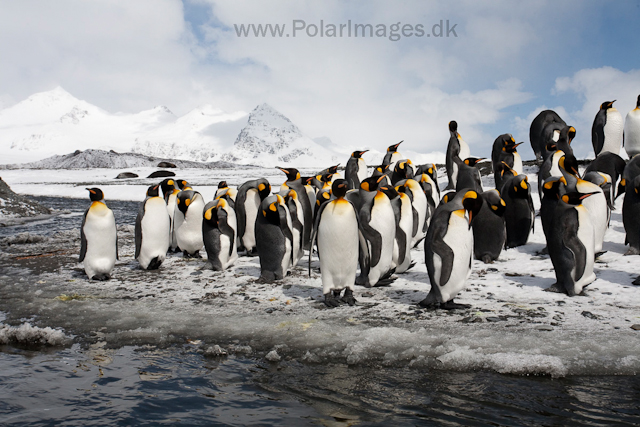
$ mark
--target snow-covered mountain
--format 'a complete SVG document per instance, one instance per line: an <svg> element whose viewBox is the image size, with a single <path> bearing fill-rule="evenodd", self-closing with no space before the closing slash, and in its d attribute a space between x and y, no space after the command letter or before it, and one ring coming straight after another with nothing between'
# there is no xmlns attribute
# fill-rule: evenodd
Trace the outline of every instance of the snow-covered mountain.
<svg viewBox="0 0 640 427"><path fill-rule="evenodd" d="M35 94L13 106L0 111L0 149L3 153L0 162L7 164L33 162L53 156L94 149L121 152L130 152L166 159L179 159L202 162L227 161L243 164L256 164L266 166L325 166L346 160L305 135L287 118L267 104L261 104L248 115L242 111L228 113L211 105L201 106L178 118L167 107L161 106L135 114L111 113L76 98L59 86L50 91Z"/></svg>

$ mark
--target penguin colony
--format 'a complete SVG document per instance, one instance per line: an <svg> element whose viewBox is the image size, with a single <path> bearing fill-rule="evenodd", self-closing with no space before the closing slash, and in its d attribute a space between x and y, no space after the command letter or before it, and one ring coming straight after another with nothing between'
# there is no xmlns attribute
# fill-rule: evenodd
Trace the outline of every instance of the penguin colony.
<svg viewBox="0 0 640 427"><path fill-rule="evenodd" d="M389 146L381 164L368 168L362 156L368 150L354 151L346 164L343 179L336 165L304 178L296 168L277 167L286 178L275 195L265 178L245 182L236 189L220 181L213 200L208 202L184 180L169 178L149 188L139 210L135 226L135 257L143 270L159 269L169 252L182 252L185 257L200 258L203 247L213 270L222 271L233 265L239 254L259 257L262 282L281 280L302 260L306 250L310 276L312 255L317 248L325 306L355 305L355 284L367 287L388 285L416 264L410 250L422 243L431 289L420 305L429 308L455 309L468 307L453 300L465 287L474 258L489 264L499 258L502 249L525 245L534 226L535 213L529 184L515 140L509 133L496 137L490 156L495 188L484 190L478 167L485 158L472 156L468 144L460 137L456 120L448 124L450 136L446 152L446 184L442 194L435 164L416 165L397 151L402 142ZM592 125L592 143L596 157L581 175L571 145L577 131L552 110L541 111L530 126L530 142L539 165L538 186L541 202L540 215L548 252L557 280L548 290L574 296L595 280L594 261L602 252L602 245L615 199L625 192L622 214L629 254L640 254L640 155L640 95L635 108L623 119L610 100L602 103ZM81 229L80 259L90 280L108 280L118 255L115 219L99 188L89 188L91 206L86 210ZM623 145L631 161L627 162L618 155Z"/></svg>

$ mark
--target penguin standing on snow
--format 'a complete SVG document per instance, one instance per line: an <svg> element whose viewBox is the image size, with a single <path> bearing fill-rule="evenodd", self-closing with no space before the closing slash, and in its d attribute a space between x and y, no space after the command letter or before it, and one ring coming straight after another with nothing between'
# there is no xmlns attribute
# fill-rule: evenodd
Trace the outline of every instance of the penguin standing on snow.
<svg viewBox="0 0 640 427"><path fill-rule="evenodd" d="M453 200L440 205L434 214L425 241L425 261L431 284L431 288L426 298L419 303L421 307L437 307L445 309L469 308L468 305L458 304L453 301L454 297L463 289L470 274L474 247L471 224L482 205L482 200L475 191L466 189L457 193Z"/></svg>
<svg viewBox="0 0 640 427"><path fill-rule="evenodd" d="M271 187L268 181L264 178L248 181L240 186L237 191L235 208L237 220L237 230L238 250L246 250L246 255L256 255L255 225L259 210L260 205L264 199L270 195L271 191Z"/></svg>
<svg viewBox="0 0 640 427"><path fill-rule="evenodd" d="M468 146L457 131L458 125L456 121L450 121L449 126L450 138L448 144L446 154L446 170L448 181L447 189L455 189L457 183L458 165L455 163L454 158L456 156L463 161L470 156L470 151Z"/></svg>
<svg viewBox="0 0 640 427"><path fill-rule="evenodd" d="M145 199L140 206L137 216L135 226L135 258L139 263L142 269L147 270L151 270L158 269L165 259L170 244L171 234L171 222L164 199L159 196L159 184L148 188Z"/></svg>
<svg viewBox="0 0 640 427"><path fill-rule="evenodd" d="M588 211L582 205L582 201L594 193L588 193L584 194L576 191L572 191L562 195L556 205L550 231L547 242L548 251L555 271L557 281L546 291L564 293L570 296L574 296L581 293L583 288L595 280L595 274L593 270L595 256L594 251L594 232ZM560 193L564 192L561 184Z"/></svg>
<svg viewBox="0 0 640 427"><path fill-rule="evenodd" d="M538 181L539 197L542 198L542 191L541 186L544 181L551 176L563 177L560 170L559 163L561 157L565 156L565 165L570 169L575 167L575 174L578 175L578 165L570 145L576 134L575 128L571 126L566 126L559 133L557 141L548 145L547 148L552 154L547 157L540 168L538 174Z"/></svg>
<svg viewBox="0 0 640 427"><path fill-rule="evenodd" d="M395 187L397 191L405 193L409 196L412 204L413 222L413 229L411 235L411 247L414 247L423 240L426 235L430 219L430 205L421 185L415 179L409 179L398 182Z"/></svg>
<svg viewBox="0 0 640 427"><path fill-rule="evenodd" d="M118 257L116 224L113 212L105 205L103 192L98 188L86 188L90 193L90 199L92 203L89 208L85 211L81 228L81 244L79 262L83 262L86 274L92 280L109 280L111 272Z"/></svg>
<svg viewBox="0 0 640 427"><path fill-rule="evenodd" d="M506 239L506 229L504 217L506 206L504 201L497 190L490 190L479 194L479 196L482 200L482 205L475 218L472 225L474 241L474 258L490 264L499 257Z"/></svg>
<svg viewBox="0 0 640 427"><path fill-rule="evenodd" d="M275 167L285 173L287 177L287 181L283 183L280 190L281 192L287 188L294 189L302 206L304 220L303 227L303 249L310 250L310 240L313 223L313 215L312 206L303 183L302 183L300 174L298 170L294 168L287 168Z"/></svg>
<svg viewBox="0 0 640 427"><path fill-rule="evenodd" d="M359 189L360 182L366 178L368 174L366 162L360 157L369 150L364 150L362 151L354 151L351 155L346 165L345 174L345 178L348 184L349 189Z"/></svg>
<svg viewBox="0 0 640 427"><path fill-rule="evenodd" d="M199 250L204 246L202 231L203 212L205 204L201 194L193 190L182 190L177 197L175 214L174 215L174 228L178 245L183 252L184 257L200 258Z"/></svg>
<svg viewBox="0 0 640 427"><path fill-rule="evenodd" d="M358 261L359 248L363 242L358 223L358 215L354 206L345 197L348 187L348 181L339 178L332 185L333 200L322 204L316 217L312 242L317 242L323 288L324 302L328 307L337 307L342 302L352 305L356 303L353 293ZM309 264L311 260L311 251L309 257ZM344 288L344 296L340 296Z"/></svg>
<svg viewBox="0 0 640 427"><path fill-rule="evenodd" d="M534 227L535 212L531 195L531 189L526 175L521 174L516 176L511 177L505 181L500 193L506 205L504 216L505 220L507 234L505 247L510 248L524 245L526 244L530 233Z"/></svg>
<svg viewBox="0 0 640 427"><path fill-rule="evenodd" d="M502 184L501 180L502 162L506 164L518 174L523 174L523 167L522 160L516 148L523 143L516 143L515 140L511 134L503 134L496 138L493 145L491 157L495 184L495 188L501 188Z"/></svg>
<svg viewBox="0 0 640 427"><path fill-rule="evenodd" d="M545 110L540 112L532 122L529 135L532 148L536 156L536 160L540 165L545 159L554 152L547 149L548 144L557 142L560 130L567 126L563 119L553 110Z"/></svg>
<svg viewBox="0 0 640 427"><path fill-rule="evenodd" d="M261 272L260 279L267 282L283 279L288 272L292 261L292 250L293 236L291 230L291 220L289 212L283 197L278 194L269 196L262 201L256 221L255 229L257 249L260 262Z"/></svg>
<svg viewBox="0 0 640 427"><path fill-rule="evenodd" d="M208 260L214 271L221 271L226 269L232 265L238 259L236 239L237 237L236 229L237 225L235 212L230 206L227 200L220 198L207 203L204 208L202 227L202 232L204 244Z"/></svg>
<svg viewBox="0 0 640 427"><path fill-rule="evenodd" d="M284 198L291 218L291 228L293 240L292 243L292 267L295 267L303 256L304 252L302 244L303 232L303 220L304 222L303 210L296 191L292 189L288 189L286 192L281 194Z"/></svg>
<svg viewBox="0 0 640 427"><path fill-rule="evenodd" d="M396 266L393 262L393 253L396 225L394 211L388 196L381 191L385 187L379 185L382 177L377 179L373 178L368 178L361 182L359 217L362 234L366 240L369 255L369 265L364 265L361 261L361 273L357 279L357 283L366 287L388 284L395 280L391 278Z"/></svg>
<svg viewBox="0 0 640 427"><path fill-rule="evenodd" d="M592 144L596 157L605 152L611 152L615 154L619 154L622 143L624 126L622 116L618 110L612 106L615 101L607 101L601 104L600 109L596 115L592 127Z"/></svg>
<svg viewBox="0 0 640 427"><path fill-rule="evenodd" d="M412 247L411 240L413 229L413 210L410 197L405 193L396 191L393 187L384 187L380 190L388 197L391 202L395 217L396 228L392 259L396 267L395 273L404 273L414 265L411 261L411 255L410 250Z"/></svg>
<svg viewBox="0 0 640 427"><path fill-rule="evenodd" d="M177 242L175 237L174 226L174 218L177 195L180 191L176 186L176 181L169 178L162 181L160 185L162 190L164 199L166 204L166 208L168 212L170 219L170 247L169 247L172 252L179 252L180 250L178 247Z"/></svg>
<svg viewBox="0 0 640 427"><path fill-rule="evenodd" d="M637 99L636 107L628 113L625 119L623 139L624 148L629 158L631 158L640 152L640 94Z"/></svg>

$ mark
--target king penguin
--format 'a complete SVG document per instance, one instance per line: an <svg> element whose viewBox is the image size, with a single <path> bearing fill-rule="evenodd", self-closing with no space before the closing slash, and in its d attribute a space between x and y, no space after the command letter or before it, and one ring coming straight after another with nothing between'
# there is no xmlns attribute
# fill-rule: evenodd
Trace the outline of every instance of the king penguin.
<svg viewBox="0 0 640 427"><path fill-rule="evenodd" d="M424 255L431 286L428 296L418 304L423 307L437 307L445 309L469 308L468 305L458 304L453 301L454 297L465 287L466 280L470 277L474 245L473 240L472 222L482 205L482 200L475 191L466 189L457 193L453 200L439 206L433 216L425 241Z"/></svg>
<svg viewBox="0 0 640 427"><path fill-rule="evenodd" d="M555 271L556 281L547 291L565 293L571 297L580 294L583 288L595 280L595 274L593 270L595 256L594 251L594 232L588 211L582 205L582 201L593 194L590 193L585 194L573 191L563 194L562 184L559 192L562 194L556 206L547 244L549 254Z"/></svg>
<svg viewBox="0 0 640 427"><path fill-rule="evenodd" d="M504 181L503 187L500 192L501 196L505 203L506 207L504 215L507 233L505 247L510 248L525 245L534 226L535 212L531 195L531 189L526 175L515 175Z"/></svg>
<svg viewBox="0 0 640 427"><path fill-rule="evenodd" d="M617 188L619 178L621 179L625 170L626 164L625 160L618 155L613 153L602 153L589 164L585 171L585 175L591 172L597 172L605 174L610 178L611 186L611 191L608 197L612 211L615 209L613 203L618 195ZM620 189L624 190L624 185L622 185Z"/></svg>
<svg viewBox="0 0 640 427"><path fill-rule="evenodd" d="M485 158L468 157L462 161L456 154L453 159L458 169L455 189L458 191L464 188L469 188L479 193L483 191L483 189L480 172L477 165Z"/></svg>
<svg viewBox="0 0 640 427"><path fill-rule="evenodd" d="M332 192L335 199L321 205L316 217L312 241L317 243L323 289L324 303L329 307L337 307L342 302L352 305L356 303L353 293L357 270L359 249L364 245L363 237L359 229L358 215L354 206L345 197L349 185L347 181L342 179L337 179L332 185ZM311 261L311 250L309 256L309 264ZM340 295L344 289L344 296Z"/></svg>
<svg viewBox="0 0 640 427"><path fill-rule="evenodd" d="M360 182L366 178L368 174L367 171L367 167L366 163L362 157L363 154L369 150L364 150L362 151L354 151L351 155L346 165L345 174L345 178L348 184L349 189L359 189Z"/></svg>
<svg viewBox="0 0 640 427"><path fill-rule="evenodd" d="M290 268L292 260L292 248L293 236L291 230L291 220L289 212L283 197L278 194L269 196L261 202L260 211L257 216L255 229L257 249L260 262L261 272L260 279L266 282L283 279L287 274Z"/></svg>
<svg viewBox="0 0 640 427"><path fill-rule="evenodd" d="M640 95L638 95L636 107L628 113L625 119L623 141L624 147L629 159L640 153Z"/></svg>
<svg viewBox="0 0 640 427"><path fill-rule="evenodd" d="M398 182L395 187L397 191L405 193L409 196L412 204L413 222L413 229L411 235L411 247L414 247L422 241L426 235L431 216L430 205L421 185L415 179L409 179Z"/></svg>
<svg viewBox="0 0 640 427"><path fill-rule="evenodd" d="M285 173L287 177L287 181L283 183L280 189L281 192L287 188L294 189L297 193L298 199L302 207L304 220L303 227L303 249L310 250L310 239L313 226L313 213L311 203L304 186L304 183L302 183L300 174L298 170L294 168L287 168L275 167Z"/></svg>
<svg viewBox="0 0 640 427"><path fill-rule="evenodd" d="M402 159L402 156L397 150L399 146L403 141L400 141L399 143L391 145L388 147L382 163L383 165L387 165L389 171L393 171L395 167L396 162Z"/></svg>
<svg viewBox="0 0 640 427"><path fill-rule="evenodd" d="M183 255L188 258L191 257L200 258L199 250L204 246L202 231L203 212L205 204L201 194L193 190L182 190L177 197L175 214L174 215L174 228L178 245L183 252Z"/></svg>
<svg viewBox="0 0 640 427"><path fill-rule="evenodd" d="M511 134L504 134L497 137L493 144L491 157L494 176L495 188L501 188L501 165L503 161L506 164L518 174L523 174L523 166L521 157L517 151L517 147L523 143L516 143L515 140Z"/></svg>
<svg viewBox="0 0 640 427"><path fill-rule="evenodd" d="M230 206L227 200L220 198L207 203L204 208L203 215L202 231L204 244L208 260L214 271L221 271L230 267L238 258L236 241L237 235L236 230L237 224L235 212Z"/></svg>
<svg viewBox="0 0 640 427"><path fill-rule="evenodd" d="M293 240L292 243L292 267L296 266L304 254L303 245L303 229L304 213L296 191L290 188L285 191L287 192L280 194L284 197L291 219L291 228Z"/></svg>
<svg viewBox="0 0 640 427"><path fill-rule="evenodd" d="M218 187L214 196L214 199L218 198L222 193L226 193L232 200L234 202L235 202L237 195L237 189L229 187L227 183L227 181L220 181L218 185Z"/></svg>
<svg viewBox="0 0 640 427"><path fill-rule="evenodd" d="M245 250L247 255L256 255L255 224L261 202L271 194L271 187L266 178L259 178L259 179L247 181L240 186L237 193L235 208L237 220L237 230L238 250Z"/></svg>
<svg viewBox="0 0 640 427"><path fill-rule="evenodd" d="M164 180L161 184L161 188L163 192L164 199L166 203L166 208L168 212L170 219L170 247L169 247L172 252L179 252L180 250L178 247L174 229L174 218L177 195L180 191L176 186L176 181L169 178Z"/></svg>
<svg viewBox="0 0 640 427"><path fill-rule="evenodd" d="M79 262L83 262L84 268L87 275L91 280L109 280L111 272L118 258L117 235L115 217L104 201L104 193L98 188L86 188L90 193L91 206L85 211L81 228L81 244Z"/></svg>
<svg viewBox="0 0 640 427"><path fill-rule="evenodd" d="M559 135L559 131L567 126L562 118L553 110L545 110L540 112L532 122L529 135L531 145L536 157L538 164L541 164L546 158L554 152L547 149L548 144L556 141Z"/></svg>
<svg viewBox="0 0 640 427"><path fill-rule="evenodd" d="M411 240L413 229L413 210L411 200L409 195L403 192L398 192L395 188L385 186L380 189L390 200L394 211L396 227L392 259L396 267L395 273L404 273L416 263L412 263L410 250L412 249Z"/></svg>
<svg viewBox="0 0 640 427"><path fill-rule="evenodd" d="M636 255L640 254L640 174L630 179L626 184L625 196L623 202L622 215L624 228L626 233L625 244L629 244L629 249L625 255Z"/></svg>
<svg viewBox="0 0 640 427"><path fill-rule="evenodd" d="M482 200L482 205L475 218L472 225L474 240L474 258L487 263L493 263L500 255L506 239L506 229L504 217L506 206L504 201L497 190L489 190L478 195Z"/></svg>
<svg viewBox="0 0 640 427"><path fill-rule="evenodd" d="M141 204L137 216L135 226L135 258L139 263L142 269L147 270L151 270L158 269L165 259L170 244L171 232L171 222L166 203L159 195L159 184L148 188L145 199Z"/></svg>
<svg viewBox="0 0 640 427"><path fill-rule="evenodd" d="M618 110L613 105L615 101L607 101L601 104L600 108L594 119L592 127L592 143L594 151L596 157L605 152L611 152L615 154L619 154L622 143L624 126L622 116Z"/></svg>
<svg viewBox="0 0 640 427"><path fill-rule="evenodd" d="M457 131L458 125L456 121L450 121L449 126L450 138L448 144L446 154L446 169L448 181L447 189L455 189L457 182L458 166L454 160L454 156L456 156L463 161L470 156L470 151L468 146Z"/></svg>

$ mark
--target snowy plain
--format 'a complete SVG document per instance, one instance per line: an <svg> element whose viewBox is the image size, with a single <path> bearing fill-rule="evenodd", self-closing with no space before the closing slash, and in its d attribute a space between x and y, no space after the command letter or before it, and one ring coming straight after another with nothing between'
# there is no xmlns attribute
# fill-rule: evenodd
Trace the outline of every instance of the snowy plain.
<svg viewBox="0 0 640 427"><path fill-rule="evenodd" d="M512 374L539 374L560 377L568 375L635 375L640 369L640 332L631 327L640 323L640 288L631 284L638 274L638 256L625 256L624 231L621 215L623 196L618 199L605 238L604 251L595 264L596 279L581 296L572 297L543 291L555 281L550 257L538 254L546 246L539 217L527 245L504 251L493 265L474 260L468 286L455 301L473 305L469 310L429 311L417 306L430 289L421 244L411 251L416 265L388 287L356 288L356 307L324 308L318 258L313 257L311 278L307 273L306 256L285 280L272 284L258 283L259 267L258 257L241 257L233 268L223 272L212 272L205 259L186 259L172 254L157 272L141 271L133 257L133 223L119 226L120 256L109 282L88 281L77 261L80 216L77 229L60 232L23 252L49 251L57 261L45 269L14 261L18 253L0 252L3 264L15 267L0 278L7 286L3 297L14 298L11 292L22 294L12 302L6 316L14 324L26 319L41 327L61 328L69 335L101 334L109 346L171 343L182 340L200 343L207 352L219 345L224 351L262 355L268 360L295 359L310 363L343 362L352 365L373 363L422 369L469 370L483 369ZM117 173L129 171L146 177L154 168L120 170L104 169L74 170L2 170L2 177L16 193L88 199L85 187L101 187L108 200L142 201L147 187L159 179L114 180ZM187 180L210 201L219 181L226 180L232 187L258 177L266 177L276 192L285 176L274 167L245 170L176 169L177 176ZM525 168L533 191L534 205L538 208L536 167ZM486 190L494 185L491 177L482 178ZM438 171L442 187L444 170ZM303 176L314 171L301 169Z"/></svg>

